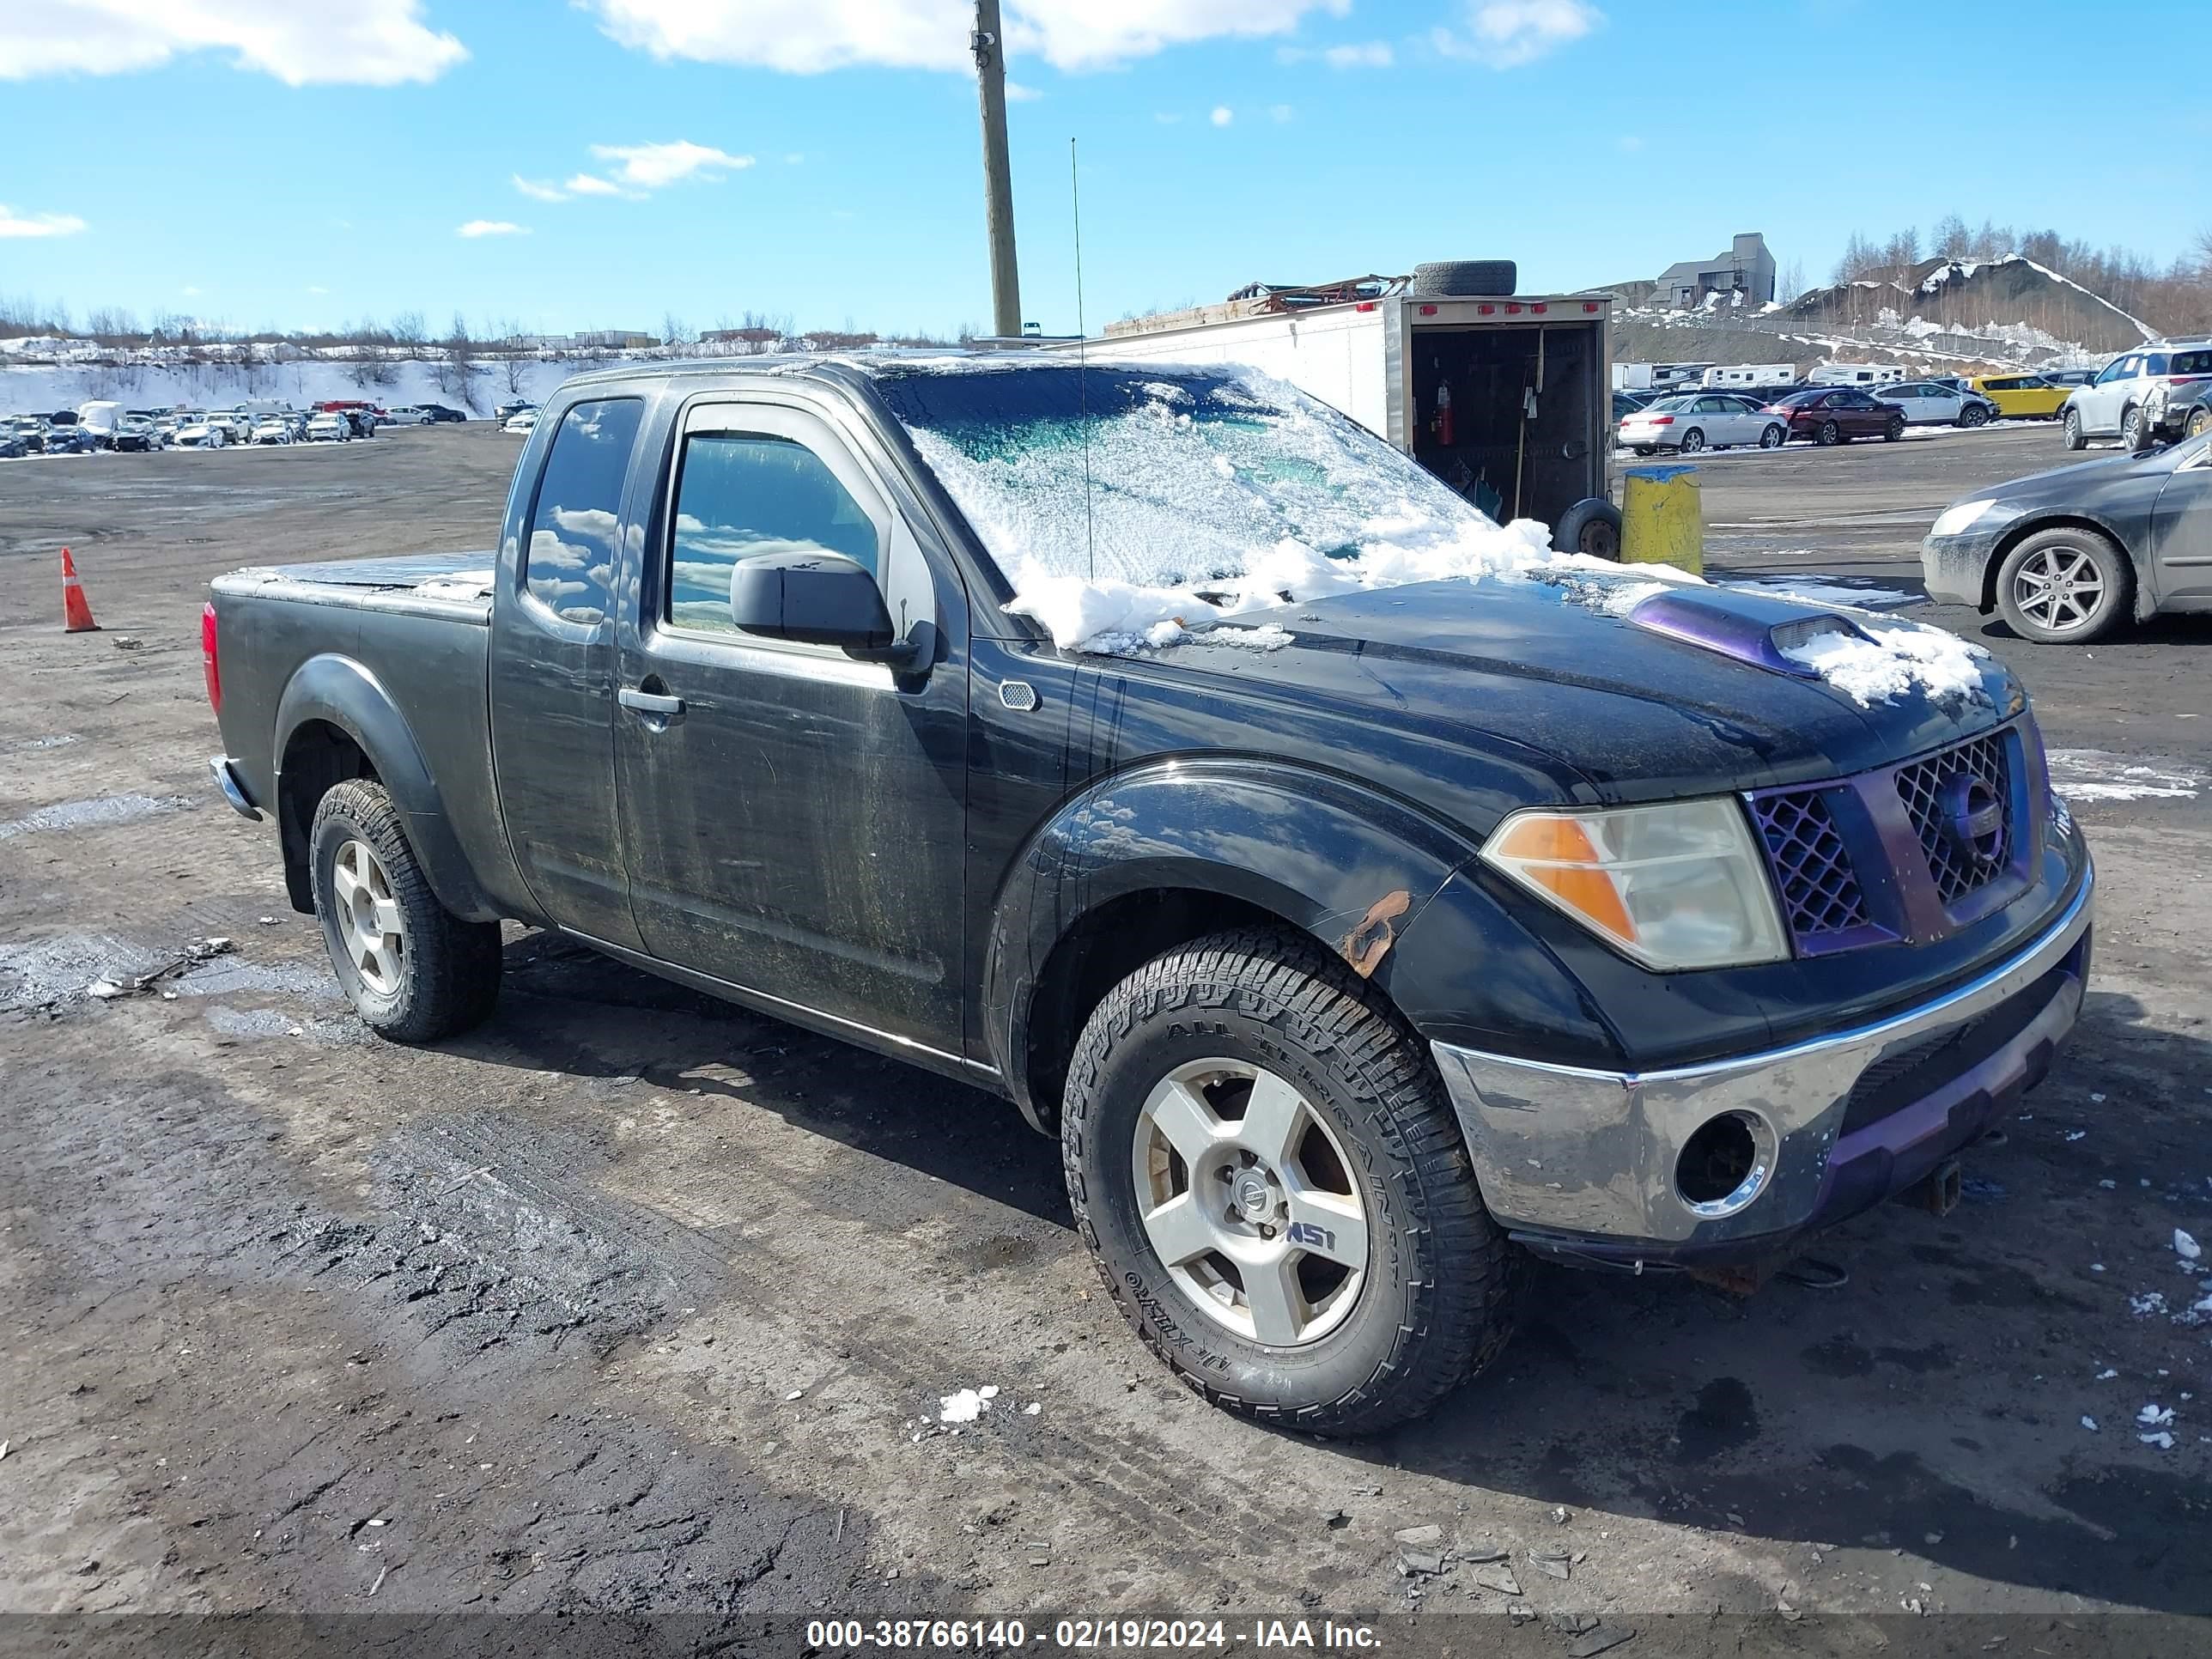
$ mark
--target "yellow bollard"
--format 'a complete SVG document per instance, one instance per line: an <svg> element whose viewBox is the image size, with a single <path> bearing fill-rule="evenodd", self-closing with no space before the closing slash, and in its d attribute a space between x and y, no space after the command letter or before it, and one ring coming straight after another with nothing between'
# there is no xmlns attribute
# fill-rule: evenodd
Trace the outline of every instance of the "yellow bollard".
<svg viewBox="0 0 2212 1659"><path fill-rule="evenodd" d="M1702 574L1703 521L1700 489L1695 466L1680 465L1630 468L1624 474L1620 561L1624 562L1666 562L1694 574Z"/></svg>

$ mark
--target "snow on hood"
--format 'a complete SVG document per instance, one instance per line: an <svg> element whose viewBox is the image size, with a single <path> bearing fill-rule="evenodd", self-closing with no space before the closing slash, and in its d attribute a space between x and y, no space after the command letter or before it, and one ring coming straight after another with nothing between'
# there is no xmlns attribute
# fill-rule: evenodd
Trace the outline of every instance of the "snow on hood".
<svg viewBox="0 0 2212 1659"><path fill-rule="evenodd" d="M1864 612L1854 617L1857 630L1825 633L1782 650L1785 657L1811 670L1863 707L1892 702L1916 688L1938 701L1988 700L1980 665L1990 653L1944 629L1917 623L1876 619Z"/></svg>

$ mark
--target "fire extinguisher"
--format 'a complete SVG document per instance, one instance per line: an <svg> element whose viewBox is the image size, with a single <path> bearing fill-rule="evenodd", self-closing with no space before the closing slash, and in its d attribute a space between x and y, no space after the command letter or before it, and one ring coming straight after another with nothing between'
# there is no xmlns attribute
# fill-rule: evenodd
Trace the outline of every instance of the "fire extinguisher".
<svg viewBox="0 0 2212 1659"><path fill-rule="evenodd" d="M1435 424L1437 441L1440 447L1451 447L1454 442L1454 428L1450 392L1448 383L1440 381L1437 389Z"/></svg>

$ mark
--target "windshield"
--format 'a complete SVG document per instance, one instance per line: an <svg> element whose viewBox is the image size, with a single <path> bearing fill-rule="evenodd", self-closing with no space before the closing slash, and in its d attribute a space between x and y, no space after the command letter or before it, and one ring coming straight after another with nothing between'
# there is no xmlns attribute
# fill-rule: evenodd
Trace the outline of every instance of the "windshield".
<svg viewBox="0 0 2212 1659"><path fill-rule="evenodd" d="M1692 405L1693 398L1688 395L1664 397L1647 405L1648 410L1653 412L1678 412L1687 410Z"/></svg>
<svg viewBox="0 0 2212 1659"><path fill-rule="evenodd" d="M1495 527L1463 499L1380 439L1288 386L1242 369L1116 364L1043 366L1032 361L1005 365L888 365L875 371L878 390L1003 571L1182 586L1235 577L1285 542L1333 559L1350 559L1386 545L1402 550L1457 541Z"/></svg>

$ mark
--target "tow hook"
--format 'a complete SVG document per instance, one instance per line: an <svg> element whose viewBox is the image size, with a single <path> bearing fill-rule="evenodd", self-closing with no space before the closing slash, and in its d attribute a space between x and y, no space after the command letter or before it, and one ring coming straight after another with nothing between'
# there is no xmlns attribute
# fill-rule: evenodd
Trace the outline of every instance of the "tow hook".
<svg viewBox="0 0 2212 1659"><path fill-rule="evenodd" d="M1962 1187L1962 1170L1958 1159L1948 1159L1940 1165L1927 1176L1907 1190L1905 1196L1911 1201L1937 1218L1947 1217L1956 1208L1960 1200Z"/></svg>

